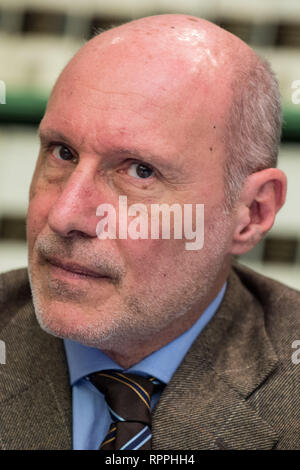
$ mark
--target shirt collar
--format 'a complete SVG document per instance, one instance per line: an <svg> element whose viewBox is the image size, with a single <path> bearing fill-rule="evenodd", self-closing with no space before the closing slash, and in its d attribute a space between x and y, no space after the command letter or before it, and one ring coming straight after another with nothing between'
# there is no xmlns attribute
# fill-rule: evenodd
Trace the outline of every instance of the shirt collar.
<svg viewBox="0 0 300 470"><path fill-rule="evenodd" d="M167 384L183 359L189 349L196 338L211 319L219 307L225 294L227 283L225 283L216 297L190 329L160 349L154 352L127 370L125 372L133 372L145 375L154 376L162 382ZM86 346L77 342L68 339L64 339L64 343L70 375L70 383L72 386L81 379L86 376L97 371L106 369L125 370L111 359L103 352L99 349Z"/></svg>

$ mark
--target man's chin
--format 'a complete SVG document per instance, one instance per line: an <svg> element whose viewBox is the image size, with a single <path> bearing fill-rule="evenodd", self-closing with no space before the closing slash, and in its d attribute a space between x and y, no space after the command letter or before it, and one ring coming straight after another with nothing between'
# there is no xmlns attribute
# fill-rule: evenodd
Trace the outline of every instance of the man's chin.
<svg viewBox="0 0 300 470"><path fill-rule="evenodd" d="M112 342L112 337L116 336L116 332L111 321L107 324L93 321L86 311L82 311L79 307L68 308L59 302L42 302L33 295L33 300L36 318L42 330L49 334L62 339L69 339L91 347L102 348L109 347L114 340Z"/></svg>
<svg viewBox="0 0 300 470"><path fill-rule="evenodd" d="M86 325L81 327L79 325L75 325L70 322L57 321L57 320L44 315L37 311L36 312L36 317L39 324L43 331L49 334L62 339L69 339L78 342L87 346L99 347L99 340L96 336L94 330L92 335Z"/></svg>

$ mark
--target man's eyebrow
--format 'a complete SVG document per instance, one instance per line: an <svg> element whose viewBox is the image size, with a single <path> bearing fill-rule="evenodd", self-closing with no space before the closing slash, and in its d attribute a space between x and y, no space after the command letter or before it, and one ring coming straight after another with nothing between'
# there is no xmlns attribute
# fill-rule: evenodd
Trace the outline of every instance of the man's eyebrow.
<svg viewBox="0 0 300 470"><path fill-rule="evenodd" d="M125 156L132 159L148 163L151 165L156 166L169 171L173 170L175 172L177 169L176 162L176 158L168 160L160 155L155 154L151 152L146 151L141 151L135 148L113 147L107 153L118 156Z"/></svg>
<svg viewBox="0 0 300 470"><path fill-rule="evenodd" d="M135 148L129 148L117 146L113 146L108 149L101 152L102 155L106 155L110 157L117 156L121 157L122 156L135 160L144 162L166 171L176 174L181 171L176 164L177 159L175 158L168 160L159 155L153 153L146 150L142 151ZM61 132L55 129L48 129L38 128L38 135L42 143L52 141L63 142L71 146L72 146L72 142Z"/></svg>
<svg viewBox="0 0 300 470"><path fill-rule="evenodd" d="M44 129L39 127L38 130L38 135L41 141L42 142L55 141L59 141L67 143L71 145L70 139L69 139L62 133L61 132L54 129Z"/></svg>

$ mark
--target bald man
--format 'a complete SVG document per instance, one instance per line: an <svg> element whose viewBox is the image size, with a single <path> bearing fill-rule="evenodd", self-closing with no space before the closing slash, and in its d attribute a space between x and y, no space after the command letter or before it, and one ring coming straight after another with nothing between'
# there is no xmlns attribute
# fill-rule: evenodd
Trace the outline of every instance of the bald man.
<svg viewBox="0 0 300 470"><path fill-rule="evenodd" d="M231 259L252 249L271 228L286 196L286 176L276 166L281 127L281 113L278 86L269 66L239 39L205 20L184 15L161 15L138 20L96 35L71 59L56 82L39 129L41 147L31 186L27 224L30 285L26 269L1 275L1 339L6 343L7 363L1 366L0 448L7 449L128 449L300 449L300 367L296 347L300 338L300 293L234 263ZM183 228L181 237L152 236L153 209L162 206L188 212L179 224L169 217L171 233ZM114 400L125 398L125 388L148 407L147 422L138 417L127 418ZM197 246L187 246L191 233L202 238ZM111 398L111 384L124 386ZM140 431L120 437L139 423ZM125 415L132 406L127 401L123 408Z"/></svg>

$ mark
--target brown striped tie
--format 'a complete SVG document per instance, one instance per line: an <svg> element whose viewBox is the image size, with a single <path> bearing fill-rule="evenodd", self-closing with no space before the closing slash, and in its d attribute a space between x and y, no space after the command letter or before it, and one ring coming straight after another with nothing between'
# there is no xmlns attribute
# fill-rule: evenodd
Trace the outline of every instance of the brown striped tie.
<svg viewBox="0 0 300 470"><path fill-rule="evenodd" d="M106 370L89 375L89 379L104 396L109 407L111 416L114 420L103 442L99 448L101 450L151 450L151 397L161 384L156 379L152 377L148 379L132 373L124 373L112 370Z"/></svg>

